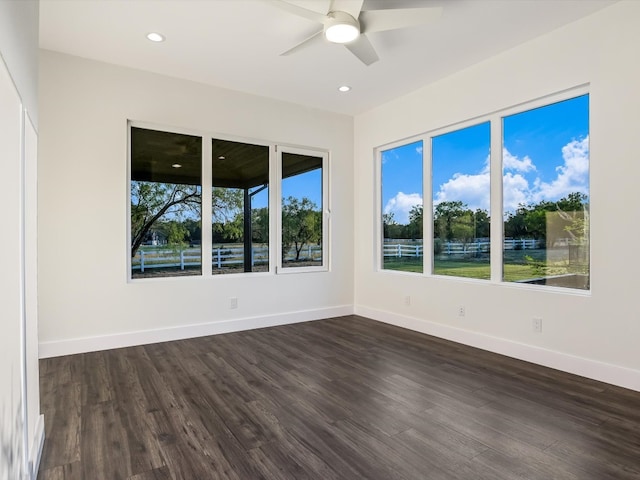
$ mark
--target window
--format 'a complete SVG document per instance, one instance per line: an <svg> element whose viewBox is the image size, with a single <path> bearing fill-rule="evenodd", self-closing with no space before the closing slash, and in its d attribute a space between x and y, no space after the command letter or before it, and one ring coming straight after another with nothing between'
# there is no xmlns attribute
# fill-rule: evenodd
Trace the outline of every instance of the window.
<svg viewBox="0 0 640 480"><path fill-rule="evenodd" d="M212 139L212 274L269 271L269 212L268 201L269 171L269 150L267 146Z"/></svg>
<svg viewBox="0 0 640 480"><path fill-rule="evenodd" d="M423 141L419 141L381 151L382 215L382 269L422 273L423 269Z"/></svg>
<svg viewBox="0 0 640 480"><path fill-rule="evenodd" d="M131 127L131 156L130 209L131 241L130 248L132 277L199 275L202 271L202 252L200 244L201 220L201 185L202 137Z"/></svg>
<svg viewBox="0 0 640 480"><path fill-rule="evenodd" d="M328 250L329 214L328 201L328 152L267 144L257 144L216 138L210 135L196 135L158 130L130 123L130 180L129 184L130 224L128 252L131 279L249 273L286 273L328 270L329 261ZM270 204L276 207L277 215L270 215ZM269 241L276 234L277 242Z"/></svg>
<svg viewBox="0 0 640 480"><path fill-rule="evenodd" d="M504 117L503 122L503 202L504 216L503 277L505 281L583 289L589 288L589 95L579 97Z"/></svg>
<svg viewBox="0 0 640 480"><path fill-rule="evenodd" d="M584 87L479 117L472 123L466 122L418 136L411 140L379 148L381 211L380 228L382 235L379 264L381 269L531 285L586 290L590 290L589 106L589 96ZM432 203L423 211L423 170L426 181L426 194ZM424 263L432 267L425 270Z"/></svg>
<svg viewBox="0 0 640 480"><path fill-rule="evenodd" d="M280 215L281 235L280 259L283 270L307 270L326 266L326 237L327 229L324 212L326 202L324 185L326 184L326 155L287 148L280 151L281 201Z"/></svg>
<svg viewBox="0 0 640 480"><path fill-rule="evenodd" d="M480 124L433 137L432 142L433 241L433 274L486 279L490 277L490 122Z"/></svg>

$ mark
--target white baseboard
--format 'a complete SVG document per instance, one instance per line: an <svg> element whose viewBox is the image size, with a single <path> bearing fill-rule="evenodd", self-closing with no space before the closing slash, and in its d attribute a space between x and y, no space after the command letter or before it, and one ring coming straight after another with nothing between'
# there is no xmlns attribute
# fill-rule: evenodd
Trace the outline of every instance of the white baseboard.
<svg viewBox="0 0 640 480"><path fill-rule="evenodd" d="M29 476L30 480L36 480L38 474L45 438L45 432L44 415L39 415L36 426L33 443L30 447L29 458Z"/></svg>
<svg viewBox="0 0 640 480"><path fill-rule="evenodd" d="M640 371L567 354L475 332L452 327L438 323L361 306L355 306L354 313L361 316L459 343L548 367L633 390L640 391Z"/></svg>
<svg viewBox="0 0 640 480"><path fill-rule="evenodd" d="M77 338L57 341L39 343L39 358L46 358L133 346L219 334L316 320L353 314L353 305L341 306L254 317L243 318L206 323L130 332L94 337Z"/></svg>
<svg viewBox="0 0 640 480"><path fill-rule="evenodd" d="M345 305L341 306L256 317L252 317L199 324L117 334L39 343L39 358L45 358L176 340L310 321L355 314L375 320L511 357L637 391L640 391L640 371L512 341L417 318L361 306Z"/></svg>

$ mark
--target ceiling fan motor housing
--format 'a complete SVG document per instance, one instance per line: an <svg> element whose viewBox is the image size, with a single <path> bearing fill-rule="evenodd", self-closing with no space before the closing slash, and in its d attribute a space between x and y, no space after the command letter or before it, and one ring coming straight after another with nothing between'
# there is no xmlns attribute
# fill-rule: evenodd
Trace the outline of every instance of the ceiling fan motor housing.
<svg viewBox="0 0 640 480"><path fill-rule="evenodd" d="M357 19L345 12L339 11L328 12L324 25L324 34L326 39L334 43L348 43L356 39L360 34L360 25Z"/></svg>

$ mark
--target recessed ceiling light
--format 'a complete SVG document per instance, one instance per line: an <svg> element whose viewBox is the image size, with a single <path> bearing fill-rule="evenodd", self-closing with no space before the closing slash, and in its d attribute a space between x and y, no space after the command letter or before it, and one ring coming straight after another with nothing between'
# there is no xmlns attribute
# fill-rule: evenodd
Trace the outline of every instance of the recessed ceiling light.
<svg viewBox="0 0 640 480"><path fill-rule="evenodd" d="M180 164L176 163L171 165L173 166L171 167L176 168L180 168L183 166Z"/></svg>
<svg viewBox="0 0 640 480"><path fill-rule="evenodd" d="M347 85L343 85L338 88L338 90L341 92L349 92L351 89L351 87Z"/></svg>
<svg viewBox="0 0 640 480"><path fill-rule="evenodd" d="M225 160L226 157L221 155L221 156L218 157L218 160Z"/></svg>
<svg viewBox="0 0 640 480"><path fill-rule="evenodd" d="M162 34L156 32L152 32L147 34L147 39L153 42L162 42L166 39L165 38Z"/></svg>

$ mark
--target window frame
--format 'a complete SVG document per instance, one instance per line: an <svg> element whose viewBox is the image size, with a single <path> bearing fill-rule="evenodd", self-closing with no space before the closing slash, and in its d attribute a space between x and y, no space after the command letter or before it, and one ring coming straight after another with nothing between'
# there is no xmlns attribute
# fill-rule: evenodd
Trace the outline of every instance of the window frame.
<svg viewBox="0 0 640 480"><path fill-rule="evenodd" d="M374 189L374 198L376 222L374 226L375 230L375 238L374 249L376 262L374 266L374 270L380 272L390 272L401 275L424 275L428 264L432 263L433 254L425 249L425 235L433 229L427 226L426 208L425 199L431 192L430 178L431 172L431 157L430 149L424 148L429 140L428 136L425 134L406 138L379 146L374 150L375 166L375 184L379 187ZM384 231L382 219L383 214L382 183L382 156L384 152L412 144L412 143L422 142L422 160L423 164L422 173L423 217L423 272L411 272L384 268Z"/></svg>
<svg viewBox="0 0 640 480"><path fill-rule="evenodd" d="M484 124L489 123L490 136L489 163L489 173L490 177L489 192L489 200L490 206L489 210L490 218L494 218L491 213L493 210L492 197L494 189L492 176L494 169L492 153L493 150L492 137L494 121L490 118L476 117L471 119L463 121L441 128L429 132L428 137L429 185L429 203L428 216L424 216L423 222L428 222L430 229L429 246L430 256L429 275L435 277L474 282L486 283L493 281L493 273L491 270L492 258L490 258L489 266L490 270L490 279L485 279L448 275L444 275L435 273L434 257L434 213L433 190L433 139L448 134ZM493 242L494 232L492 223L490 223L490 250L493 251Z"/></svg>
<svg viewBox="0 0 640 480"><path fill-rule="evenodd" d="M212 263L212 202L211 195L204 192L211 192L213 187L212 175L213 171L212 143L214 139L264 146L269 148L269 192L268 197L269 219L269 269L265 272L242 272L232 275L233 278L243 277L330 271L331 256L330 239L330 184L329 165L330 153L328 149L290 145L222 134L195 129L183 128L149 122L127 119L126 126L127 153L126 158L126 214L125 221L126 241L123 246L123 253L126 259L126 283L181 281L200 281L204 279L225 278L229 275L213 274ZM132 261L130 253L132 235L131 226L131 179L132 171L131 128L138 128L200 137L202 142L201 183L201 273L197 275L173 276L162 276L142 278L133 278L132 273ZM322 224L323 232L322 236L323 252L321 266L289 268L282 268L281 263L281 171L281 156L282 152L322 157L322 198L323 206Z"/></svg>
<svg viewBox="0 0 640 480"><path fill-rule="evenodd" d="M592 291L591 234L589 240L589 289L529 284L503 281L503 245L504 229L503 218L504 214L503 197L503 118L586 95L590 96L589 112L591 112L590 85L587 83L546 95L441 127L416 135L374 147L373 156L375 164L374 175L374 213L376 220L374 224L374 271L395 275L413 275L431 277L448 281L498 285L510 288L535 290L581 296L590 296ZM433 274L433 225L432 138L486 122L490 122L490 250L490 280ZM421 140L423 144L423 266L423 273L383 269L382 180L382 152ZM592 162L589 158L589 203L593 201L591 186L592 181L591 168ZM589 135L591 135L591 114L589 120Z"/></svg>
<svg viewBox="0 0 640 480"><path fill-rule="evenodd" d="M276 222L277 229L275 237L276 241L275 252L276 257L274 265L276 273L286 275L294 273L325 272L330 271L330 222L331 210L329 202L329 151L303 147L280 144L274 146L275 154L274 166L276 177L273 202L276 214ZM317 266L295 267L283 267L282 261L282 155L285 153L317 157L322 159L322 233L322 264Z"/></svg>
<svg viewBox="0 0 640 480"><path fill-rule="evenodd" d="M207 264L204 260L204 250L201 246L201 271L199 275L172 276L163 276L144 278L134 278L132 275L132 259L130 253L132 237L131 224L131 204L132 162L131 149L132 151L131 136L131 128L138 128L182 135L197 136L201 138L201 192L203 192L208 180L209 189L211 185L211 179L206 177L207 172L210 177L211 171L211 165L207 166L205 162L207 151L206 133L192 129L186 129L177 127L160 125L154 123L141 121L127 120L126 128L127 129L126 201L126 237L125 254L127 261L126 273L127 277L127 283L134 283L150 281L168 281L178 279L196 279L206 276ZM206 204L205 201L206 196L201 193L201 199L200 212L201 230L203 229ZM211 198L208 199L209 209L209 213L211 210ZM210 156L211 149L210 144L208 150ZM204 238L200 241L204 244ZM211 269L209 266L209 273Z"/></svg>

